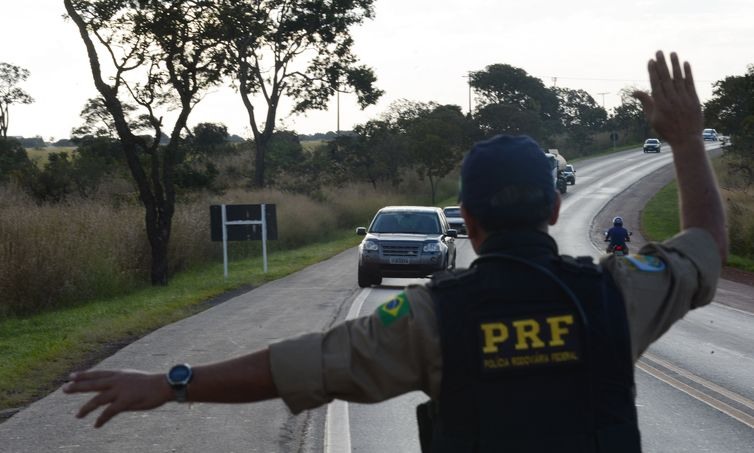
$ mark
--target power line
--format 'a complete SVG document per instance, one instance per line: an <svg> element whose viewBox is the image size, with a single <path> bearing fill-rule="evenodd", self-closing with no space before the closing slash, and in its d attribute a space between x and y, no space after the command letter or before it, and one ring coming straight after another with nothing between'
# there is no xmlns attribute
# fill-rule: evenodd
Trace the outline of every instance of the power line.
<svg viewBox="0 0 754 453"><path fill-rule="evenodd" d="M568 80L595 81L606 81L621 82L644 83L648 83L648 79L637 80L637 79L606 78L577 77L560 76L547 76L543 77L537 77L543 79L550 79L554 81L559 79ZM713 81L707 80L695 80L696 82L713 83Z"/></svg>

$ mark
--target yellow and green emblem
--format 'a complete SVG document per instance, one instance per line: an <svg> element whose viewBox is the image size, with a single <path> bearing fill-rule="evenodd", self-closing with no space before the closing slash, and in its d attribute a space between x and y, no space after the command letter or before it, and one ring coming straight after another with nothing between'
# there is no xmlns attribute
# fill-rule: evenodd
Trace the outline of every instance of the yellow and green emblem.
<svg viewBox="0 0 754 453"><path fill-rule="evenodd" d="M409 302L405 292L402 292L393 299L379 306L377 310L377 313L384 326L389 326L399 319L409 314L410 312Z"/></svg>

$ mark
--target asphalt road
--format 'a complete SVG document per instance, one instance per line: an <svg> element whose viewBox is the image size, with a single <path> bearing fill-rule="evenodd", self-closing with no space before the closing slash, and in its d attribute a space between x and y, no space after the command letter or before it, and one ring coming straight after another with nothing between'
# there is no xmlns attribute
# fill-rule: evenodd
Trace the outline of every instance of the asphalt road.
<svg viewBox="0 0 754 453"><path fill-rule="evenodd" d="M85 396L65 396L59 390L33 404L0 425L0 452L77 452L252 451L265 452L418 451L413 406L427 398L418 392L375 405L361 405L338 402L293 417L280 401L248 405L168 404L153 412L122 414L100 430L92 429L93 417L83 421L72 417ZM689 315L653 347L637 368L638 402L644 448L648 452L750 452L754 443L754 328L754 317L746 311L716 303ZM203 363L241 354L292 335L325 329L343 318L366 314L400 290L409 280L385 279L383 286L360 291L356 284L356 254L353 248L329 260L235 298L198 315L164 327L130 345L99 364L98 368L132 368L161 371L178 362ZM665 150L656 156L633 151L577 163L577 183L564 198L563 214L557 228L552 230L564 253L599 255L594 239L605 226L599 216L611 217L609 201L615 197L626 197L651 187L643 177L670 164L670 153ZM714 300L737 303L754 300L752 288L723 281ZM467 240L460 239L458 266L466 265L474 256ZM636 246L640 240L632 223Z"/></svg>

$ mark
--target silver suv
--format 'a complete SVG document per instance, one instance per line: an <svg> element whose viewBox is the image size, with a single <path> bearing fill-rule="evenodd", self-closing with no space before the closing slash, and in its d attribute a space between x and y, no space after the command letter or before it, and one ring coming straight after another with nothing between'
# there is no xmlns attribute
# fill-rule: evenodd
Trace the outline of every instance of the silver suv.
<svg viewBox="0 0 754 453"><path fill-rule="evenodd" d="M357 234L365 236L359 246L358 283L361 288L380 284L383 277L395 277L406 278L425 277L437 271L454 268L456 259L455 239L458 231L450 228L441 208L412 206L392 206L379 209L368 229L361 227L356 229Z"/></svg>

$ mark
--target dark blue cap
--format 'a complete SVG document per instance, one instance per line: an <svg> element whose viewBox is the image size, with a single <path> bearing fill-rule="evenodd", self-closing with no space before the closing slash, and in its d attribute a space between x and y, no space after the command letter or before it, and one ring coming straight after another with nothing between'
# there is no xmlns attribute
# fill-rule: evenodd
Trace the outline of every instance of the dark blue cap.
<svg viewBox="0 0 754 453"><path fill-rule="evenodd" d="M498 135L486 141L476 143L464 158L461 171L461 186L459 200L469 212L483 222L486 220L494 224L531 225L544 221L549 217L556 195L551 164L544 152L534 140L527 136L516 136Z"/></svg>

